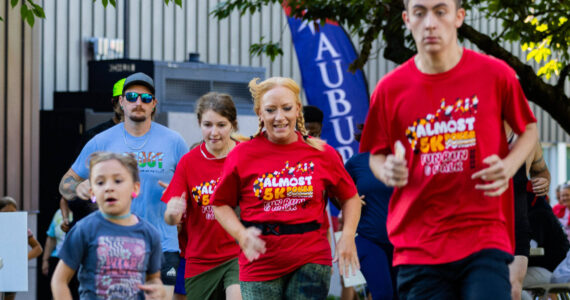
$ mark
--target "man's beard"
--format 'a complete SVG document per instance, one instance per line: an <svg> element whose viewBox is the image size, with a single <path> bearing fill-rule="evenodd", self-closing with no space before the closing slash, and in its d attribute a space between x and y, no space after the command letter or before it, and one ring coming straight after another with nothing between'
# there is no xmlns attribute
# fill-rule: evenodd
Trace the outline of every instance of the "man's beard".
<svg viewBox="0 0 570 300"><path fill-rule="evenodd" d="M140 115L142 116L134 115L130 115L129 118L131 121L136 122L142 122L146 121L147 117L146 115Z"/></svg>

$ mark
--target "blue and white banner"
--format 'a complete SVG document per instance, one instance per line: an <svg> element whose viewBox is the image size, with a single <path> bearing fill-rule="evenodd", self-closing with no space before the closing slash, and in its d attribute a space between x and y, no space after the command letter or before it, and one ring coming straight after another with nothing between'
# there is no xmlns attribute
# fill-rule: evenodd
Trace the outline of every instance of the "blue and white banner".
<svg viewBox="0 0 570 300"><path fill-rule="evenodd" d="M323 129L321 138L325 140L339 152L345 161L358 151L358 144L354 137L357 124L364 123L369 106L369 98L367 86L363 73L359 70L353 74L348 69L350 64L356 59L357 55L351 40L341 26L333 22L327 22L323 25L315 25L314 22L288 17L288 21L297 55L302 77L302 82L307 98L308 104L316 106L324 112ZM286 14L289 9L285 8Z"/></svg>

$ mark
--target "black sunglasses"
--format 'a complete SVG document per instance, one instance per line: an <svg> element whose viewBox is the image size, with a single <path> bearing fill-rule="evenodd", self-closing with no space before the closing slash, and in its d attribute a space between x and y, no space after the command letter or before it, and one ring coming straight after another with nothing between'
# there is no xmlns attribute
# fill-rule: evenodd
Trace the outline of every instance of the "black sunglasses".
<svg viewBox="0 0 570 300"><path fill-rule="evenodd" d="M143 93L140 94L136 92L126 92L125 95L126 100L130 102L136 102L138 97L140 96L143 103L151 103L154 98L153 94Z"/></svg>

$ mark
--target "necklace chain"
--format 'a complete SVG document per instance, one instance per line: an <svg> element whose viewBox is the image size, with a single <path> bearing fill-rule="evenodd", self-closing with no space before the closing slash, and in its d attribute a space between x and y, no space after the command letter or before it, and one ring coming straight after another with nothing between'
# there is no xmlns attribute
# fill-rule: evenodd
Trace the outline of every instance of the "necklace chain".
<svg viewBox="0 0 570 300"><path fill-rule="evenodd" d="M127 147L132 150L139 150L143 148L147 143L149 139L150 134L148 132L144 135L147 135L143 143L143 144L138 147L134 147L128 144L127 141L126 134L126 130L123 123L123 136L124 142Z"/></svg>

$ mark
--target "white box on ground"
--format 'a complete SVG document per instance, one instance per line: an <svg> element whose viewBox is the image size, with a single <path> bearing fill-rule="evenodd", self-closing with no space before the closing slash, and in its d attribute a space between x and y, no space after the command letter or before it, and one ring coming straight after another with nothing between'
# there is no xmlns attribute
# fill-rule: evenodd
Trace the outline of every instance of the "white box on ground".
<svg viewBox="0 0 570 300"><path fill-rule="evenodd" d="M356 270L356 274L355 272L354 276L352 270L349 265L349 272L348 276L341 276L343 279L344 285L345 287L349 287L361 285L366 284L366 281L363 275L360 270ZM335 232L334 237L335 235L335 240L338 242L341 236L342 232L338 231L340 232Z"/></svg>
<svg viewBox="0 0 570 300"><path fill-rule="evenodd" d="M27 212L7 212L5 213L0 213L0 257L2 261L2 266L0 269L0 292L7 291L16 292L28 290L28 264L27 255L28 251L27 234Z"/></svg>

